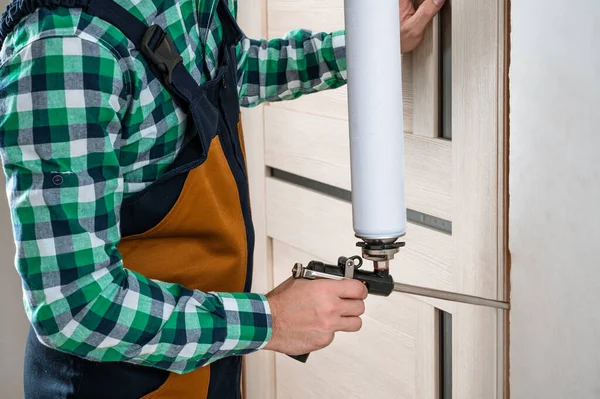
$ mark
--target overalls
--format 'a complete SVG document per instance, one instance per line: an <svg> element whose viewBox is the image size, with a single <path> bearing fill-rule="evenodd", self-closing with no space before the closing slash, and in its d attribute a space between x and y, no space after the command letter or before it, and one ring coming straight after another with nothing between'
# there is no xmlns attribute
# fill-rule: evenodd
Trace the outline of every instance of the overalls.
<svg viewBox="0 0 600 399"><path fill-rule="evenodd" d="M120 227L123 238L118 247L123 259L123 265L152 279L181 284L187 288L205 291L230 292L250 291L254 237L250 209L248 185L237 88L237 66L235 48L242 35L224 0L219 2L218 14L223 26L223 42L219 51L220 61L216 78L199 86L185 68L168 35L157 24L149 27L111 0L15 0L3 17L1 31L6 36L19 21L40 7L63 7L78 8L111 24L123 32L144 55L150 68L188 113L188 132L193 138L180 153L171 167L160 179L142 191L123 201ZM220 399L241 398L241 357L229 357L182 375L126 363L102 363L90 361L43 346L30 330L25 357L25 398L59 398L66 397L111 399L118 398L181 398ZM217 331L215 341L224 339L226 331Z"/></svg>

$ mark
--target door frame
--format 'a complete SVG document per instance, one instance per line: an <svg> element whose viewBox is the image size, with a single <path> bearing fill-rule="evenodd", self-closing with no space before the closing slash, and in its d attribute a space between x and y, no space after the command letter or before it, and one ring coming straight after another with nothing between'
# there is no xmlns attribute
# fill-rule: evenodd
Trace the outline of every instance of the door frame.
<svg viewBox="0 0 600 399"><path fill-rule="evenodd" d="M507 220L508 129L507 116L509 45L509 1L485 0L479 1L453 0L452 60L453 82L461 82L453 92L453 117L450 167L453 185L451 195L452 230L454 238L452 248L453 289L459 292L503 300L509 300ZM473 399L493 397L500 399L508 396L508 312L424 299L428 303L453 314L453 389L455 397ZM267 234L267 182L269 178L265 139L265 109L266 105L242 111L256 236L255 262L253 291L265 293L273 288L272 240ZM246 357L245 362L245 390L248 398L276 399L275 358L273 353L262 351ZM239 23L249 37L268 37L268 0L246 0L239 4ZM487 367L480 360L496 357L495 368Z"/></svg>

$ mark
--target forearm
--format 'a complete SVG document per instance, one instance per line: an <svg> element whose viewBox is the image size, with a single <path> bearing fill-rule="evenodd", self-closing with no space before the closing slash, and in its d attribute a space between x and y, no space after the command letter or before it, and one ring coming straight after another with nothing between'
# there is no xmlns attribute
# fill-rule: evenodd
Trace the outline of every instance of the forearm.
<svg viewBox="0 0 600 399"><path fill-rule="evenodd" d="M246 354L263 347L271 336L270 310L265 296L249 293L207 293L188 289L184 286L153 280L127 269L117 249L119 238L118 216L110 204L120 204L118 189L124 185L105 168L102 172L106 180L93 180L85 170L59 174L26 172L20 162L12 163L15 151L5 147L3 151L10 189L10 202L18 256L17 267L25 289L25 306L35 331L42 342L50 347L95 361L123 361L155 367L179 373L190 371L226 356ZM93 195L97 187L106 187L107 193L100 197ZM51 186L54 176L63 178L59 189ZM114 159L107 155L104 159L109 165Z"/></svg>
<svg viewBox="0 0 600 399"><path fill-rule="evenodd" d="M17 268L25 289L25 306L35 331L42 342L50 347L95 361L123 361L155 367L179 373L190 371L226 356L246 354L263 347L270 338L271 324L269 305L264 296L250 293L213 293L191 290L181 285L153 280L128 269L116 247L120 239L118 210L121 200L123 183L116 168L98 166L93 178L88 169L71 168L67 173L59 166L41 161L39 171L15 158L21 150L10 145L1 149L10 186L9 197L17 249ZM113 164L117 157L107 153L102 158L107 165ZM77 164L72 158L60 157L59 164ZM60 187L55 187L56 177L60 176ZM31 160L35 156L32 152L24 154ZM52 168L59 173L44 172ZM103 196L96 192L102 186Z"/></svg>
<svg viewBox="0 0 600 399"><path fill-rule="evenodd" d="M239 96L241 105L245 107L252 107L264 102L272 102L296 99L302 95L339 87L346 84L345 34L342 30L331 33L315 33L305 30L294 30L281 39L263 40L256 40L245 38L239 46L238 75Z"/></svg>
<svg viewBox="0 0 600 399"><path fill-rule="evenodd" d="M47 346L95 361L123 361L159 368L178 373L184 373L215 361L226 356L247 354L264 346L270 338L270 316L268 304L262 295L245 293L233 294L206 293L189 290L179 285L150 280L141 275L115 265L61 286L50 286L46 284L42 290L32 290L26 306L36 333ZM24 281L31 281L33 276L24 274ZM243 320L252 320L252 325L244 324ZM48 295L49 291L66 294ZM256 323L262 325L262 329L255 328Z"/></svg>

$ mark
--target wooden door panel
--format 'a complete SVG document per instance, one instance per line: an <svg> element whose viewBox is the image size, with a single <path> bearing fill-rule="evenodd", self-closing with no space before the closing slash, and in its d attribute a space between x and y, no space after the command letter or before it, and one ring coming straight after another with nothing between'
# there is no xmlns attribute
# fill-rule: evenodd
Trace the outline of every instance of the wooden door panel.
<svg viewBox="0 0 600 399"><path fill-rule="evenodd" d="M268 0L268 32L270 38L282 37L288 32L297 28L306 28L315 31L323 30L328 31L338 30L344 28L344 17L343 0Z"/></svg>
<svg viewBox="0 0 600 399"><path fill-rule="evenodd" d="M305 365L283 355L276 355L277 398L290 399L322 398L333 399L362 399L367 398L390 399L437 399L437 373L438 369L436 311L429 305L405 295L393 295L387 298L369 296L366 302L367 311L363 318L363 327L359 333L338 333L332 345L325 349L312 354ZM293 264L300 261L305 263L318 258L274 239L273 244L274 280L277 285L290 277Z"/></svg>
<svg viewBox="0 0 600 399"><path fill-rule="evenodd" d="M409 222L406 237L407 245L390 265L396 281L500 299L505 298L505 161L504 102L506 1L482 0L475 6L468 0L452 0L452 140L438 138L439 47L437 18L427 30L424 41L414 53L403 57L403 81L406 193L407 208L452 222L452 235ZM388 298L369 298L364 330L358 334L339 334L331 348L314 354L306 365L265 352L248 357L248 399L327 398L437 398L438 370L430 370L435 361L436 308L452 313L452 395L462 399L501 398L506 377L504 365L504 315L496 310L396 294ZM244 113L251 179L257 231L264 239L257 242L258 291L263 292L290 275L293 263L319 259L334 263L338 256L359 254L352 228L351 203L284 181L284 173L270 177L270 168L350 191L350 177L346 91L345 87L287 102L273 103ZM254 37L278 38L296 27L329 32L343 27L343 0L246 0L259 8L247 14L262 22L254 28ZM265 381L264 390L252 381Z"/></svg>
<svg viewBox="0 0 600 399"><path fill-rule="evenodd" d="M455 269L454 278L456 291L493 298L504 299L506 294L505 278L506 246L504 231L506 175L503 167L507 154L504 150L504 83L507 78L504 54L505 25L501 22L505 17L506 1L486 0L482 1L452 0L452 42L453 50L452 64L453 82L452 102L453 162L453 206L454 264L462 266ZM454 393L460 398L491 398L502 395L506 370L503 363L504 313L480 307L461 306L454 318L456 332L453 347L454 371L453 375Z"/></svg>
<svg viewBox="0 0 600 399"><path fill-rule="evenodd" d="M266 186L267 206L267 234L274 239L303 250L329 262L335 263L338 257L361 254L356 245L357 239L351 234L339 234L352 231L352 215L351 204L301 187L268 177ZM451 291L453 286L451 263L452 255L452 243L451 236L409 222L410 235L406 236L406 245L390 264L391 271L396 281ZM451 310L452 303L424 298L419 298L444 310ZM369 266L366 261L365 268Z"/></svg>
<svg viewBox="0 0 600 399"><path fill-rule="evenodd" d="M438 61L436 56L438 49L437 17L435 22L427 28L423 44L412 53L402 54L403 111L404 117L404 131L428 137L437 137L438 127L436 116L438 111ZM344 25L343 0L268 0L268 38L283 38L289 31L299 28L328 32L343 29ZM292 103L286 102L271 105L280 108L293 109L305 113L347 120L347 91L344 87L333 91L328 91L301 98ZM418 103L418 109L412 105ZM388 73L397 73L396 70Z"/></svg>
<svg viewBox="0 0 600 399"><path fill-rule="evenodd" d="M265 108L265 161L268 166L347 190L351 189L350 176L350 165L349 130L347 121L303 112L297 110L285 109L270 106ZM452 220L452 142L445 140L428 138L416 135L405 134L405 184L407 208L447 220Z"/></svg>

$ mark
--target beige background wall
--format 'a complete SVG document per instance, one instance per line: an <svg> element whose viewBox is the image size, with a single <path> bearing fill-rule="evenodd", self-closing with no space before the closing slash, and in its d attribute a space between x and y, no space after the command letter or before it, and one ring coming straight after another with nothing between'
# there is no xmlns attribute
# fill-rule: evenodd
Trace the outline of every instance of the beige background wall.
<svg viewBox="0 0 600 399"><path fill-rule="evenodd" d="M28 323L23 308L21 287L17 272L14 267L14 247L7 202L4 188L5 186L4 174L1 170L0 178L0 316L0 397L6 399L19 398L23 396L22 389L22 374L24 345L28 329Z"/></svg>
<svg viewBox="0 0 600 399"><path fill-rule="evenodd" d="M20 282L14 266L14 247L8 209L4 187L5 187L4 173L0 169L0 321L0 397L8 399L23 397L22 380L23 356L24 346L28 329L28 323L23 308ZM0 0L0 10L4 9L9 0Z"/></svg>

